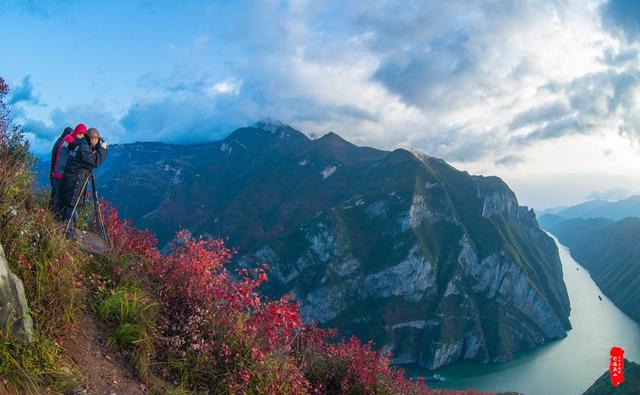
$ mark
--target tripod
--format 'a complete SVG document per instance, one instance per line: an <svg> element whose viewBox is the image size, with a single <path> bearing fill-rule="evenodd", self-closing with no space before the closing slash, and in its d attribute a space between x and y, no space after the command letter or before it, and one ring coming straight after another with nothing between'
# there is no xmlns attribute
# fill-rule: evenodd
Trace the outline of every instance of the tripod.
<svg viewBox="0 0 640 395"><path fill-rule="evenodd" d="M91 171L84 182L80 193L77 199L65 228L65 235L68 232L74 217L77 213L78 207L82 198L85 197L89 181L91 181L92 193L94 209L94 217L102 237L107 246L110 246L103 219L102 212L100 208L97 189L95 179L93 174Z"/></svg>

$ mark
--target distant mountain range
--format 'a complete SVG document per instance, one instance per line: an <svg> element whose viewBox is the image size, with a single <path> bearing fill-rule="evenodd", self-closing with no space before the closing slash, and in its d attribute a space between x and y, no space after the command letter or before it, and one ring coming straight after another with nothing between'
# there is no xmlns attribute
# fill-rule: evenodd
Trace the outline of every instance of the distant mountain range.
<svg viewBox="0 0 640 395"><path fill-rule="evenodd" d="M640 196L633 196L626 199L614 202L603 200L592 200L570 207L543 211L538 219L540 226L556 236L560 242L570 248L571 255L588 270L591 276L601 289L618 307L635 320L640 320Z"/></svg>
<svg viewBox="0 0 640 395"><path fill-rule="evenodd" d="M576 218L565 220L555 217L553 222L548 220L552 217L546 217L547 221L542 222L545 229L556 236L560 242L570 248L571 255L583 266L588 270L591 276L601 289L618 307L635 320L640 321L640 218L630 217L619 221L615 221L605 218Z"/></svg>
<svg viewBox="0 0 640 395"><path fill-rule="evenodd" d="M619 220L628 217L640 217L640 196L636 195L626 199L612 202L598 199L590 200L580 204L568 207L557 207L540 211L539 217L546 215L554 215L565 219L574 218L596 218L600 217L615 220Z"/></svg>
<svg viewBox="0 0 640 395"><path fill-rule="evenodd" d="M333 132L313 140L287 125L263 122L236 130L220 142L192 145L172 145L157 143L140 143L111 146L105 164L96 172L100 193L138 226L151 229L165 245L181 226L196 234L228 238L227 244L238 248L237 266L257 261L270 263L271 273L264 291L273 296L291 292L302 303L301 310L306 319L337 328L342 335L356 334L393 352L396 363L416 363L432 369L465 358L484 362L509 360L516 351L566 336L570 308L556 245L538 226L533 211L519 205L515 195L498 177L473 176L457 170L439 159L401 149L387 151L355 146ZM40 165L41 181L46 182L47 163Z"/></svg>

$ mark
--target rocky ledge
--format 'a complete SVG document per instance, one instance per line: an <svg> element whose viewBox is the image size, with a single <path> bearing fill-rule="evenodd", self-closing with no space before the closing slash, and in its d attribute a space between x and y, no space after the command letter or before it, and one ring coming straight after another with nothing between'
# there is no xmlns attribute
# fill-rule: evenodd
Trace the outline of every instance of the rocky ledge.
<svg viewBox="0 0 640 395"><path fill-rule="evenodd" d="M11 272L2 247L0 244L0 330L3 331L9 327L9 335L22 341L29 342L33 341L33 325L26 298L22 281L13 273Z"/></svg>

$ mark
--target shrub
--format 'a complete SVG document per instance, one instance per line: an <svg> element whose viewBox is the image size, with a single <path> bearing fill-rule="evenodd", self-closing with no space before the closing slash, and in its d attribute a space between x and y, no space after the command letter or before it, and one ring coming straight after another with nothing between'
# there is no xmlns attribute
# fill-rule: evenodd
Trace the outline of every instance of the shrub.
<svg viewBox="0 0 640 395"><path fill-rule="evenodd" d="M391 368L388 356L374 350L372 343L362 344L355 338L334 342L335 332L301 324L297 305L289 296L269 301L258 293L257 288L268 279L266 264L249 270L242 269L231 275L226 268L234 252L226 248L223 241L204 238L194 238L187 232L179 232L167 255L163 256L157 251L155 239L150 233L136 229L129 221L120 220L115 209L106 207L106 225L114 253L105 262L120 283L143 277L148 291L157 297L162 317L158 322L158 336L153 339L159 351L156 362L164 366L161 374L184 387L194 390L213 390L217 393L344 393L357 394L382 393L423 394L430 393L423 381L406 380L402 371ZM121 294L116 288L112 295Z"/></svg>
<svg viewBox="0 0 640 395"><path fill-rule="evenodd" d="M103 319L119 323L131 323L142 322L146 320L153 320L155 304L151 299L145 295L143 291L138 288L134 288L118 287L107 296L99 303L98 312L99 316Z"/></svg>
<svg viewBox="0 0 640 395"><path fill-rule="evenodd" d="M64 359L60 346L73 317L77 304L78 291L76 284L79 264L84 258L63 236L54 219L46 209L46 202L36 198L31 188L32 178L31 167L35 161L28 151L29 146L19 126L12 124L8 108L4 101L8 93L8 87L0 77L0 240L12 271L22 279L34 324L34 342L30 344L20 344L12 341L6 328L0 328L0 375L24 391L35 392L46 386L53 388L67 388L72 377L69 362Z"/></svg>
<svg viewBox="0 0 640 395"><path fill-rule="evenodd" d="M118 325L118 326L110 337L107 341L107 344L112 346L115 345L122 347L130 347L136 345L134 344L141 341L144 339L145 335L144 331L138 326L134 324L126 323Z"/></svg>
<svg viewBox="0 0 640 395"><path fill-rule="evenodd" d="M0 377L6 378L23 393L41 393L45 387L56 392L66 392L75 388L77 384L70 363L64 359L60 347L50 338L44 336L42 332L35 332L33 343L27 345L13 340L7 331L0 330Z"/></svg>

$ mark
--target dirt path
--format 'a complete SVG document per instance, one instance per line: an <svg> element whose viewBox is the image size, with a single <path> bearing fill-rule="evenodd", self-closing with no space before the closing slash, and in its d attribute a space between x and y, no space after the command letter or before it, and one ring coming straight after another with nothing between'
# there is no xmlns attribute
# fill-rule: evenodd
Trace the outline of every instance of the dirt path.
<svg viewBox="0 0 640 395"><path fill-rule="evenodd" d="M64 346L66 353L75 364L81 375L81 385L82 389L78 394L105 395L134 395L148 393L145 385L136 379L123 356L119 355L112 349L105 345L106 339L105 333L99 329L90 314L81 310L76 314L76 327L65 339Z"/></svg>
<svg viewBox="0 0 640 395"><path fill-rule="evenodd" d="M10 389L7 382L0 381L0 395L20 395L17 391Z"/></svg>
<svg viewBox="0 0 640 395"><path fill-rule="evenodd" d="M75 323L76 327L65 339L64 347L67 355L75 364L81 375L81 387L80 394L101 395L129 395L146 394L147 387L136 378L125 357L119 354L106 345L107 333L99 327L91 314L83 309L77 312ZM93 233L76 229L76 241L82 249L90 253L101 254L106 253L106 246L103 240L97 235Z"/></svg>

